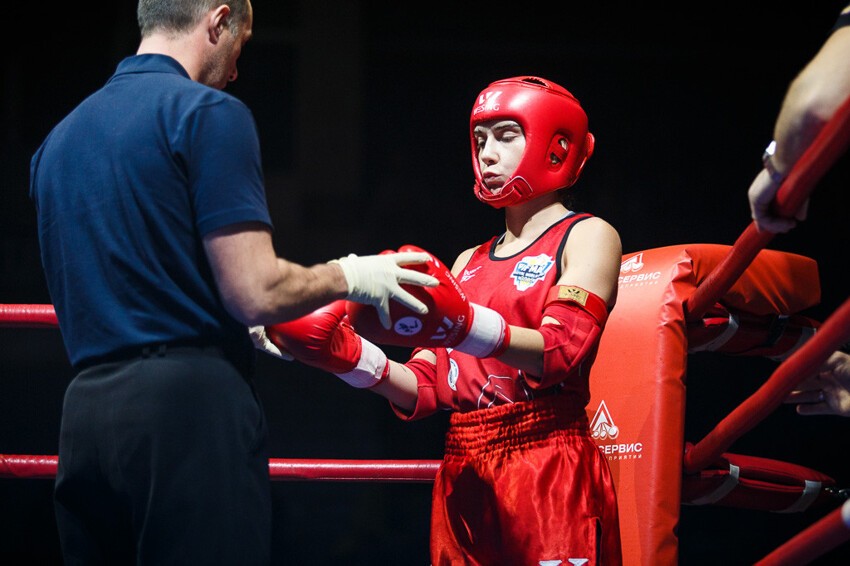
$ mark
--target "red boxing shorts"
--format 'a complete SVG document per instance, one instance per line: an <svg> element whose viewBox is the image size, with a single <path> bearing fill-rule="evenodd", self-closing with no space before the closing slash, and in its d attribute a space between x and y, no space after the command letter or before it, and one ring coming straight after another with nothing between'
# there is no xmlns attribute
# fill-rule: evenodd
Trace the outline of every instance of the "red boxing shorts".
<svg viewBox="0 0 850 566"><path fill-rule="evenodd" d="M446 439L445 456L435 481L432 500L431 535L431 558L433 566L510 564L577 563L584 558L587 566L619 566L622 562L618 512L614 483L606 460L589 434L587 417L583 406L569 396L557 395L465 413L452 413Z"/></svg>

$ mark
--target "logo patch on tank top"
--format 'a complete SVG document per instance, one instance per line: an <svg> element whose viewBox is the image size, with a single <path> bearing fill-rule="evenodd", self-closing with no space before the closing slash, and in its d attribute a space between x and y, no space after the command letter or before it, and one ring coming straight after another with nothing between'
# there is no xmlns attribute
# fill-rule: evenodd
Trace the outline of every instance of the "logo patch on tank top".
<svg viewBox="0 0 850 566"><path fill-rule="evenodd" d="M447 377L447 382L449 386L453 391L457 391L457 382L459 374L459 369L457 363L454 359L449 358L449 371ZM451 349L446 349L450 352L451 352Z"/></svg>
<svg viewBox="0 0 850 566"><path fill-rule="evenodd" d="M537 256L526 256L517 262L511 275L515 286L520 291L524 291L532 287L539 281L543 280L548 272L554 264L553 258L545 254L541 254Z"/></svg>
<svg viewBox="0 0 850 566"><path fill-rule="evenodd" d="M470 280L474 278L478 271L482 269L483 266L479 266L469 270L465 268L461 277L460 282L462 283Z"/></svg>

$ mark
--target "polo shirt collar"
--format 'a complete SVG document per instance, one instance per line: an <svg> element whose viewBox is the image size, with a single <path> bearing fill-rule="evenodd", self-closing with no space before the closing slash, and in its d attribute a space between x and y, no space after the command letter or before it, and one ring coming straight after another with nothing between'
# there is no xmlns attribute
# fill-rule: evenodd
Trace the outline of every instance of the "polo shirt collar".
<svg viewBox="0 0 850 566"><path fill-rule="evenodd" d="M115 75L134 73L156 72L161 73L172 73L181 75L188 79L190 78L188 73L177 60L169 56L160 54L143 54L128 57L122 60L118 65Z"/></svg>

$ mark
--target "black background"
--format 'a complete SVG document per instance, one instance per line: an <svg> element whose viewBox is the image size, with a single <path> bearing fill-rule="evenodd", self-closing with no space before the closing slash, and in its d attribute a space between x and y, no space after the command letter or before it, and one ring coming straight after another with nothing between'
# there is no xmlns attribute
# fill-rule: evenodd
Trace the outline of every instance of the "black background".
<svg viewBox="0 0 850 566"><path fill-rule="evenodd" d="M351 253L366 254L414 242L450 262L462 250L504 229L501 215L473 198L467 126L473 99L491 80L532 73L562 83L582 101L598 144L575 191L577 207L607 219L620 231L625 253L667 245L702 242L732 244L750 222L745 190L756 173L787 83L818 50L843 2L810 3L803 11L764 1L695 5L664 3L518 3L514 4L327 1L279 2L256 0L254 35L240 60L240 79L227 89L252 107L261 134L269 203L276 226L275 243L281 256L307 265ZM135 2L121 1L75 4L60 12L29 12L5 21L23 35L14 42L4 33L2 89L2 175L0 179L0 303L50 303L40 268L33 209L27 195L29 157L54 123L109 77L118 61L136 49ZM276 562L298 564L426 564L430 484L274 482ZM441 457L444 416L414 423L398 422L382 399L313 370L262 356L257 381L270 424L274 458L432 459ZM71 374L58 331L0 329L0 454L55 454L62 395ZM750 564L822 515L822 510L789 515L716 507L683 507L679 531L681 564ZM813 195L808 221L771 241L768 247L804 254L819 261L822 302L808 314L822 320L846 298L848 159L844 158L824 177ZM829 474L844 488L850 481L846 459L848 420L835 417L800 417L784 406L733 446L735 452L788 460ZM0 554L31 563L59 564L49 480L4 480L0 485ZM776 365L771 362L692 355L688 374L687 440L697 440L762 381ZM847 563L849 552L842 547L816 563ZM407 352L389 350L399 360Z"/></svg>

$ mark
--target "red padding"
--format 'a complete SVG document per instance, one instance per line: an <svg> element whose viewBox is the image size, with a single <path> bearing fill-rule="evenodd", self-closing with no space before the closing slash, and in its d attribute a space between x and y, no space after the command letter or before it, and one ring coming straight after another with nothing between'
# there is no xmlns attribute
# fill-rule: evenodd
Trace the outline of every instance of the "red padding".
<svg viewBox="0 0 850 566"><path fill-rule="evenodd" d="M834 351L850 340L850 299L847 299L822 325L817 333L798 350L782 363L762 386L716 425L704 438L694 444L692 448L686 451L684 459L684 468L689 474L705 468L713 462L741 436L750 430L780 406L791 391L802 381L815 373Z"/></svg>
<svg viewBox="0 0 850 566"><path fill-rule="evenodd" d="M730 246L715 244L687 244L653 249L624 255L618 287L618 299L600 339L598 354L590 374L591 398L587 408L593 436L607 458L616 482L624 556L627 566L649 564L678 564L678 527L683 477L684 450L685 378L688 354L688 331L684 302L730 252ZM816 262L808 257L772 250L762 250L744 275L715 301L731 311L761 316L790 315L820 302L820 288ZM706 462L715 462L723 450ZM688 471L698 472L707 466Z"/></svg>
<svg viewBox="0 0 850 566"><path fill-rule="evenodd" d="M728 453L724 453L722 457L711 466L695 474L685 474L683 478L682 495L682 504L701 505L713 505L776 512L800 512L810 508L838 502L838 495L831 490L837 482L829 476L802 466L765 458Z"/></svg>
<svg viewBox="0 0 850 566"><path fill-rule="evenodd" d="M731 311L716 303L699 321L688 322L688 349L690 353L705 351L717 352L732 355L767 357L776 360L782 360L789 356L813 336L820 323L813 319L798 314L788 315L754 315L750 313Z"/></svg>

